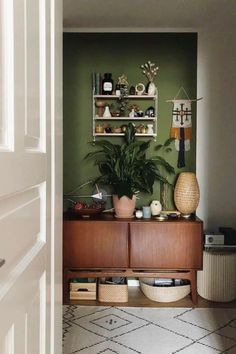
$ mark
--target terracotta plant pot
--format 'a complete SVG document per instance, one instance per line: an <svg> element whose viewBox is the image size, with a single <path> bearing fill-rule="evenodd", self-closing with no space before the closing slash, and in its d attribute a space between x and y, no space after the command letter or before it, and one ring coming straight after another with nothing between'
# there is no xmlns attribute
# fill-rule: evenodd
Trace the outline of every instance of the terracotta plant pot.
<svg viewBox="0 0 236 354"><path fill-rule="evenodd" d="M119 199L117 195L113 195L113 204L115 211L115 216L118 218L132 218L134 217L134 213L136 201L136 197L137 196L133 195L132 199L128 198L127 196L123 196L120 198Z"/></svg>

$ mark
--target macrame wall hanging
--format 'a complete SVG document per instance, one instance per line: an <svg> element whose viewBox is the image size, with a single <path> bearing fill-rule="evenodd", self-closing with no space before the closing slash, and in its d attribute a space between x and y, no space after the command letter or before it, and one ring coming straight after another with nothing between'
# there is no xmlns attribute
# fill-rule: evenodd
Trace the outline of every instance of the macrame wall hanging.
<svg viewBox="0 0 236 354"><path fill-rule="evenodd" d="M195 99L190 99L185 89L181 87L178 92L176 96L171 100L167 100L166 102L173 102L172 117L172 124L170 132L170 137L175 138L175 146L178 153L178 158L177 167L180 168L185 167L185 151L190 151L190 142L192 135L192 115L191 106L192 102L198 101L203 98ZM181 92L185 93L186 99L177 99Z"/></svg>

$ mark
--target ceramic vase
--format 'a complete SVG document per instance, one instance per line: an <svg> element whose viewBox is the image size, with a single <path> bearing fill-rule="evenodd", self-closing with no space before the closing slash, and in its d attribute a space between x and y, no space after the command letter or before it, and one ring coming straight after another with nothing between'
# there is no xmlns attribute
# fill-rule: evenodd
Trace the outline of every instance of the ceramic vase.
<svg viewBox="0 0 236 354"><path fill-rule="evenodd" d="M149 82L148 86L148 90L147 91L148 95L152 96L156 94L156 87L154 83L155 82Z"/></svg>
<svg viewBox="0 0 236 354"><path fill-rule="evenodd" d="M176 207L179 210L183 217L190 217L191 214L195 212L199 203L200 195L198 183L197 179L195 174L191 172L182 172L184 173L180 173L179 177L178 177L174 192L174 199Z"/></svg>
<svg viewBox="0 0 236 354"><path fill-rule="evenodd" d="M104 118L111 118L111 114L109 108L109 106L105 106L105 109L103 115Z"/></svg>
<svg viewBox="0 0 236 354"><path fill-rule="evenodd" d="M136 201L136 197L137 196L133 195L132 199L128 198L127 196L123 196L120 198L119 199L117 195L113 195L113 206L115 210L115 216L118 218L132 218L134 217L134 213Z"/></svg>

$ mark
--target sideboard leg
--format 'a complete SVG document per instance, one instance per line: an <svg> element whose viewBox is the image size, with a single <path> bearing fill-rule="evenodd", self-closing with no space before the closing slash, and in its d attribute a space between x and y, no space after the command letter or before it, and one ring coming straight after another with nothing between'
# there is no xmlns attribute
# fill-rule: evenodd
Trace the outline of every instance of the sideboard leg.
<svg viewBox="0 0 236 354"><path fill-rule="evenodd" d="M196 276L197 274L195 270L191 270L190 273L191 292L191 296L193 304L196 305L197 305L198 298L197 291L197 278Z"/></svg>

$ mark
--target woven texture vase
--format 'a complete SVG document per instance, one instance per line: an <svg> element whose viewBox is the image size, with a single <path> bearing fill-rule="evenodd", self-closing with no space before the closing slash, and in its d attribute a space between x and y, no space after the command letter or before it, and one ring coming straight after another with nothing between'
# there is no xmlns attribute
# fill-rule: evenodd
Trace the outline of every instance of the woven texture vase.
<svg viewBox="0 0 236 354"><path fill-rule="evenodd" d="M187 216L195 212L199 203L200 195L198 183L195 174L190 172L182 172L184 173L180 173L179 177L178 177L174 192L174 199L176 207L181 213L182 214Z"/></svg>

